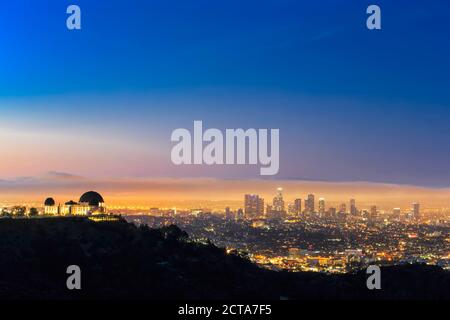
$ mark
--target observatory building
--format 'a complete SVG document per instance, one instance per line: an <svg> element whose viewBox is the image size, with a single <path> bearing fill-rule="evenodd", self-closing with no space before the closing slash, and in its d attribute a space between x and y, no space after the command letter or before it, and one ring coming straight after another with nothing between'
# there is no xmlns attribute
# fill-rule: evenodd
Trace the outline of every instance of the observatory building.
<svg viewBox="0 0 450 320"><path fill-rule="evenodd" d="M105 204L102 196L98 193L94 191L90 191L83 194L80 198L78 202L71 200L63 204L56 204L53 198L47 198L44 203L44 214L49 215L78 215L87 216L99 214L106 214L106 209Z"/></svg>

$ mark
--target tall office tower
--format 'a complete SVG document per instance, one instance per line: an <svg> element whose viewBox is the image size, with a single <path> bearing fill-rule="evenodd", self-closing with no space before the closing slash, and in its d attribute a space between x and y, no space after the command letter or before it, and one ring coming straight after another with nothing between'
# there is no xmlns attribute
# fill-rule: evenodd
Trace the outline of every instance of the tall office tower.
<svg viewBox="0 0 450 320"><path fill-rule="evenodd" d="M319 213L321 217L324 217L325 213L325 200L324 198L320 198L319 201L318 205Z"/></svg>
<svg viewBox="0 0 450 320"><path fill-rule="evenodd" d="M335 216L336 218L336 208L332 207L330 209L329 207L328 214L329 216L334 218Z"/></svg>
<svg viewBox="0 0 450 320"><path fill-rule="evenodd" d="M305 200L305 212L310 214L315 212L315 203L314 196L313 194L309 194L307 197L307 200Z"/></svg>
<svg viewBox="0 0 450 320"><path fill-rule="evenodd" d="M310 207L309 200L307 197L304 201L304 213L307 214L310 212Z"/></svg>
<svg viewBox="0 0 450 320"><path fill-rule="evenodd" d="M273 200L272 210L276 212L280 212L280 213L285 211L285 204L283 198L282 192L282 188L278 188L277 191L277 193Z"/></svg>
<svg viewBox="0 0 450 320"><path fill-rule="evenodd" d="M296 215L300 215L302 211L301 200L302 199L295 199L294 202L294 206L296 214Z"/></svg>
<svg viewBox="0 0 450 320"><path fill-rule="evenodd" d="M225 210L225 218L228 220L232 220L234 219L234 215L232 211L231 211L229 207L226 207Z"/></svg>
<svg viewBox="0 0 450 320"><path fill-rule="evenodd" d="M413 203L412 206L413 206L412 211L414 220L415 219L420 219L421 215L420 217L420 204L418 203Z"/></svg>
<svg viewBox="0 0 450 320"><path fill-rule="evenodd" d="M343 204L340 204L338 212L338 215L337 215L339 219L344 221L345 219L346 221L347 215L347 208L345 203L341 203Z"/></svg>
<svg viewBox="0 0 450 320"><path fill-rule="evenodd" d="M378 213L377 206L373 205L375 206L371 206L370 209L370 218L372 219L376 219L378 217Z"/></svg>
<svg viewBox="0 0 450 320"><path fill-rule="evenodd" d="M263 198L259 198L258 205L258 209L257 213L258 217L263 217L264 215L264 200Z"/></svg>
<svg viewBox="0 0 450 320"><path fill-rule="evenodd" d="M242 209L238 209L237 211L236 218L238 220L243 220L244 218L244 211Z"/></svg>
<svg viewBox="0 0 450 320"><path fill-rule="evenodd" d="M246 218L250 218L259 217L263 216L264 212L264 200L257 195L253 194L246 194L245 197L244 202L245 214Z"/></svg>
<svg viewBox="0 0 450 320"><path fill-rule="evenodd" d="M399 220L401 215L401 209L399 208L394 208L392 212L392 218L396 220Z"/></svg>
<svg viewBox="0 0 450 320"><path fill-rule="evenodd" d="M356 216L357 214L356 202L355 199L350 199L350 213L352 216Z"/></svg>
<svg viewBox="0 0 450 320"><path fill-rule="evenodd" d="M288 214L292 216L295 216L296 215L296 211L295 204L293 203L288 203L287 207L288 209Z"/></svg>

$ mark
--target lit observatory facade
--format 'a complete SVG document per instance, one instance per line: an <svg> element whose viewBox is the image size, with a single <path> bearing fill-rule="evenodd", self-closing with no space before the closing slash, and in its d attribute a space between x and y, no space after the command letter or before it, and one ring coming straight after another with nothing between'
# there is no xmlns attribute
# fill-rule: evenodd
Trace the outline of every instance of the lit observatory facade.
<svg viewBox="0 0 450 320"><path fill-rule="evenodd" d="M98 193L94 191L90 191L83 194L77 202L71 200L62 205L60 204L56 205L53 198L47 198L44 203L44 214L49 215L78 215L87 216L101 214L106 214L106 209L105 204L102 196Z"/></svg>

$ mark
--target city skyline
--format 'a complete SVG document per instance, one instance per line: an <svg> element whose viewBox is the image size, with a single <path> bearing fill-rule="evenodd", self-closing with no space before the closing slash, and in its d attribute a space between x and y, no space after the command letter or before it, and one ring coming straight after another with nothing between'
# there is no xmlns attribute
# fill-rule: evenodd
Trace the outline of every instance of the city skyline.
<svg viewBox="0 0 450 320"><path fill-rule="evenodd" d="M283 196L283 189L278 187L272 202L267 202L264 208L264 199L257 194L246 194L244 197L244 213L246 219L263 218L276 218L280 219L293 218L305 219L308 216L314 216L317 218L337 218L345 220L349 217L364 217L370 219L378 219L382 213L387 216L391 216L397 219L408 217L408 219L417 221L422 217L420 209L420 203L416 202L412 202L409 210L403 210L397 207L393 208L390 212L382 212L376 204L371 204L370 208L358 207L356 199L352 198L347 201L335 202L331 204L323 197L319 198L316 207L316 196L310 193L304 198L303 203L301 198L294 199L294 201L287 201ZM230 214L228 206L225 210L226 214Z"/></svg>
<svg viewBox="0 0 450 320"><path fill-rule="evenodd" d="M57 202L63 203L74 193L78 193L87 189L97 189L102 191L108 199L109 203L115 206L177 207L182 208L209 207L213 209L222 208L229 206L233 208L241 207L242 195L246 194L258 196L264 201L264 211L269 203L271 206L275 190L281 186L283 187L284 201L283 205L287 211L289 205L295 205L296 200L301 201L301 207L307 211L318 211L320 207L320 199L325 200L328 207L331 203L339 212L339 205L346 203L346 210L350 212L352 199L367 209L373 204L384 210L390 210L394 208L408 209L415 202L421 203L424 208L436 210L450 208L450 189L437 189L385 184L363 183L333 183L327 182L247 180L230 179L226 180L206 178L188 179L112 179L96 180L65 174L53 172L38 178L27 177L11 181L4 180L0 181L0 195L2 203L41 203L43 198L50 195L54 195ZM309 195L314 205L310 210L307 201Z"/></svg>

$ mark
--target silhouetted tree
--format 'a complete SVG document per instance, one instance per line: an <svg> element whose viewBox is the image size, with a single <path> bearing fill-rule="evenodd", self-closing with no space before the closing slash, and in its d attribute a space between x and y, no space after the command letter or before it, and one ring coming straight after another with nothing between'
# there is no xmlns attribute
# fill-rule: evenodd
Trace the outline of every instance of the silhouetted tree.
<svg viewBox="0 0 450 320"><path fill-rule="evenodd" d="M32 207L33 208L30 208L29 212L29 216L31 217L39 215L38 214L38 210L36 208Z"/></svg>
<svg viewBox="0 0 450 320"><path fill-rule="evenodd" d="M26 210L26 208L22 206L14 206L12 209L12 213L15 217L16 216L20 217L25 216Z"/></svg>

